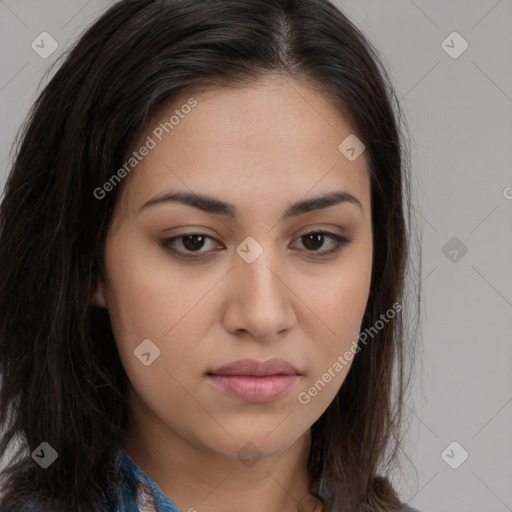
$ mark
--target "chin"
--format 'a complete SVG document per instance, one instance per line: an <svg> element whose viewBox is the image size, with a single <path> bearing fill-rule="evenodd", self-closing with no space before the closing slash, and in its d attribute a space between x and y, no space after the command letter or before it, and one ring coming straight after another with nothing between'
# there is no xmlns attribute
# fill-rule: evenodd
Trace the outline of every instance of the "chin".
<svg viewBox="0 0 512 512"><path fill-rule="evenodd" d="M250 428L236 432L231 432L227 429L232 435L232 438L227 432L223 431L225 435L219 436L214 439L210 439L204 443L208 449L223 457L234 459L238 459L248 467L254 465L259 459L274 456L280 453L288 448L296 442L308 429L303 430L291 431L289 425L282 429L278 422L275 422L272 429L262 425L258 429L258 425L253 424Z"/></svg>

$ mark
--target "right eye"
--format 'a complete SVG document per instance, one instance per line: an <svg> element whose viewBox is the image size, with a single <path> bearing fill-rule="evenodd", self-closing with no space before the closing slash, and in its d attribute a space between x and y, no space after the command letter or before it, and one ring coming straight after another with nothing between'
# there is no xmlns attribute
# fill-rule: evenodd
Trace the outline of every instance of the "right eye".
<svg viewBox="0 0 512 512"><path fill-rule="evenodd" d="M201 249L204 247L207 240L215 241L213 238L203 233L185 233L177 236L162 240L161 245L168 251L179 258L195 258L203 256L214 251L202 251ZM218 244L215 246L219 249L223 249L224 247ZM177 245L180 248L176 248Z"/></svg>

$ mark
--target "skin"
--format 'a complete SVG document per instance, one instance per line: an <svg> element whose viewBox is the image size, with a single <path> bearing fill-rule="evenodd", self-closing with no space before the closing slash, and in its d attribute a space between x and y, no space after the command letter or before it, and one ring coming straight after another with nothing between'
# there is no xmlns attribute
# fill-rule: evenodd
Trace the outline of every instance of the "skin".
<svg viewBox="0 0 512 512"><path fill-rule="evenodd" d="M136 148L193 95L199 104L156 146L123 181L122 188L107 236L105 255L106 280L100 281L92 303L108 309L119 355L133 388L129 398L130 420L123 445L130 455L183 512L295 511L299 498L308 494L307 458L311 440L310 429L336 395L350 367L350 362L306 405L299 403L298 394L308 390L347 351L359 333L369 293L372 263L372 236L369 169L366 153L350 162L337 148L353 130L325 95L307 85L285 77L271 76L245 87L189 90L152 117ZM205 373L241 358L267 359L272 357L284 358L300 370L301 377L283 396L263 404L244 403L213 387ZM145 202L170 190L200 193L234 204L240 212L236 219L172 201L140 209ZM346 202L281 220L284 210L294 202L341 189L358 198L362 207ZM303 234L321 228L353 240L335 254L320 256L337 243L328 237L310 245ZM212 237L190 245L180 238L169 245L179 252L203 255L199 258L178 259L159 241L192 232ZM162 353L150 366L143 365L133 352L144 339L151 339ZM237 254L236 247L250 235L264 250L251 264ZM262 456L250 468L240 461L237 452L250 441Z"/></svg>

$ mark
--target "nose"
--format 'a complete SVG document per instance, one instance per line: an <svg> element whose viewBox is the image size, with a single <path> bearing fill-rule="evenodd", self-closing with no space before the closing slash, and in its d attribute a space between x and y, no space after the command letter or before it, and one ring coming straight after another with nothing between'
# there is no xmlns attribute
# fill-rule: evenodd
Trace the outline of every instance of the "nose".
<svg viewBox="0 0 512 512"><path fill-rule="evenodd" d="M267 256L267 252L263 251L261 255L250 264L241 258L235 255L234 268L229 274L229 287L227 303L224 311L223 322L226 329L233 334L240 335L244 333L253 338L262 341L269 341L281 335L290 329L296 321L294 306L295 296L288 281L290 280L288 273Z"/></svg>

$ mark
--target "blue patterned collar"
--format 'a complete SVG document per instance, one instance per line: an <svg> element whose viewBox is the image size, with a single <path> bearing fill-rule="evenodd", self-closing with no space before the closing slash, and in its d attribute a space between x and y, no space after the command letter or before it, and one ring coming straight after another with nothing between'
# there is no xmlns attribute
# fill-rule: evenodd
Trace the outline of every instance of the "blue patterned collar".
<svg viewBox="0 0 512 512"><path fill-rule="evenodd" d="M123 482L122 488L118 494L118 507L116 512L181 512L178 508L163 492L153 479L139 467L122 447L117 446L117 468L121 475Z"/></svg>

